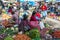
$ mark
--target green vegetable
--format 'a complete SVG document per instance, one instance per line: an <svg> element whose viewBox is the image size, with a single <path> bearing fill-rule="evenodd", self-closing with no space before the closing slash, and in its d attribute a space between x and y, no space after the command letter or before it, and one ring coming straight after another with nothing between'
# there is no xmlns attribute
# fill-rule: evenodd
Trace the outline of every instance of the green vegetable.
<svg viewBox="0 0 60 40"><path fill-rule="evenodd" d="M12 40L14 39L10 36L8 36L3 40Z"/></svg>
<svg viewBox="0 0 60 40"><path fill-rule="evenodd" d="M17 29L13 27L11 28L6 29L5 33L11 35L17 34L15 33L19 31L15 30Z"/></svg>
<svg viewBox="0 0 60 40"><path fill-rule="evenodd" d="M52 34L54 32L51 28L49 31L49 34Z"/></svg>
<svg viewBox="0 0 60 40"><path fill-rule="evenodd" d="M0 30L0 34L3 34L5 32L5 28L1 28Z"/></svg>
<svg viewBox="0 0 60 40"><path fill-rule="evenodd" d="M7 33L5 34L13 35L17 33L18 32L18 28L17 27L13 27L11 28L1 28L0 30L0 34Z"/></svg>
<svg viewBox="0 0 60 40"><path fill-rule="evenodd" d="M24 33L29 36L29 32Z"/></svg>
<svg viewBox="0 0 60 40"><path fill-rule="evenodd" d="M39 29L34 28L36 29L33 29L29 31L29 35L32 39L36 38L40 38L40 34L38 30Z"/></svg>
<svg viewBox="0 0 60 40"><path fill-rule="evenodd" d="M49 24L45 23L44 24L44 25L46 28L49 27Z"/></svg>
<svg viewBox="0 0 60 40"><path fill-rule="evenodd" d="M37 28L30 30L28 33L28 31L24 34L26 34L33 40L40 40L41 38L40 39L40 34Z"/></svg>
<svg viewBox="0 0 60 40"><path fill-rule="evenodd" d="M13 31L13 29L12 31L9 27L5 32L7 34L12 35Z"/></svg>

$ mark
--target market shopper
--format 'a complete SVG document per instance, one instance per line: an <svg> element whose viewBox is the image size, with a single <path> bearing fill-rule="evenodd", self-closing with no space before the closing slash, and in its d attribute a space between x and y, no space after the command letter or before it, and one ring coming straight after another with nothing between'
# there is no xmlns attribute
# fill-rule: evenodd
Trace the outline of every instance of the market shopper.
<svg viewBox="0 0 60 40"><path fill-rule="evenodd" d="M39 20L40 20L40 13L35 11L33 11L29 24L30 25L31 29L37 28L39 31L40 32ZM36 17L38 17L36 18ZM38 19L37 19L38 18Z"/></svg>
<svg viewBox="0 0 60 40"><path fill-rule="evenodd" d="M4 8L8 7L8 3L4 2Z"/></svg>
<svg viewBox="0 0 60 40"><path fill-rule="evenodd" d="M36 16L36 14L35 16L36 12L34 10L30 19L30 21L37 21Z"/></svg>
<svg viewBox="0 0 60 40"><path fill-rule="evenodd" d="M17 14L20 12L16 11L14 13L14 11L10 14L12 14L12 18L15 22L17 24L20 22L18 18L19 15Z"/></svg>
<svg viewBox="0 0 60 40"><path fill-rule="evenodd" d="M0 0L0 7L1 5L3 10L4 6L3 1Z"/></svg>
<svg viewBox="0 0 60 40"><path fill-rule="evenodd" d="M60 16L60 4L58 4L58 16Z"/></svg>
<svg viewBox="0 0 60 40"><path fill-rule="evenodd" d="M26 15L24 15L23 18L20 23L18 27L19 31L20 32L24 33L26 31L30 30L30 28L28 22L28 18L27 20L28 16Z"/></svg>
<svg viewBox="0 0 60 40"><path fill-rule="evenodd" d="M38 10L35 15L36 15L36 18L38 21L41 20L42 16L40 12Z"/></svg>
<svg viewBox="0 0 60 40"><path fill-rule="evenodd" d="M12 17L13 21L16 21L15 15L14 17L15 12L10 13L12 14Z"/></svg>
<svg viewBox="0 0 60 40"><path fill-rule="evenodd" d="M49 8L50 12L56 12L56 8L54 4L51 4L53 5Z"/></svg>
<svg viewBox="0 0 60 40"><path fill-rule="evenodd" d="M47 15L47 6L43 3L40 9L41 9L41 13L44 19Z"/></svg>
<svg viewBox="0 0 60 40"><path fill-rule="evenodd" d="M12 13L12 7L10 6L8 10L8 13Z"/></svg>
<svg viewBox="0 0 60 40"><path fill-rule="evenodd" d="M25 5L22 5L22 7L25 11L29 9L27 4L23 4Z"/></svg>
<svg viewBox="0 0 60 40"><path fill-rule="evenodd" d="M12 12L13 10L14 12L18 9L17 8L16 4L13 4L12 8Z"/></svg>

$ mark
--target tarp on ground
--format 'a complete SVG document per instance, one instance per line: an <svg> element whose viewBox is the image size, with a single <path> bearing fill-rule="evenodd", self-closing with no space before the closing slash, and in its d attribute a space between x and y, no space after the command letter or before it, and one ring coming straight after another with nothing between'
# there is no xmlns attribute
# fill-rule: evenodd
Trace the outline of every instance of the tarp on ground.
<svg viewBox="0 0 60 40"><path fill-rule="evenodd" d="M35 4L35 2L33 1L28 1L28 4L34 6Z"/></svg>

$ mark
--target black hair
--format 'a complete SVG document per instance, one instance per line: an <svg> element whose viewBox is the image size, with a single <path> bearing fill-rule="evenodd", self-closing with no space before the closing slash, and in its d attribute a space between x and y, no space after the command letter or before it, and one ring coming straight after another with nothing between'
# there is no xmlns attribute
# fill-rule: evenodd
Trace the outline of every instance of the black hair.
<svg viewBox="0 0 60 40"><path fill-rule="evenodd" d="M32 15L33 17L36 13L36 11L33 11Z"/></svg>
<svg viewBox="0 0 60 40"><path fill-rule="evenodd" d="M12 3L9 4L12 5Z"/></svg>
<svg viewBox="0 0 60 40"><path fill-rule="evenodd" d="M12 9L12 6L10 6L9 9Z"/></svg>
<svg viewBox="0 0 60 40"><path fill-rule="evenodd" d="M28 17L25 13L23 16L23 20L27 20Z"/></svg>

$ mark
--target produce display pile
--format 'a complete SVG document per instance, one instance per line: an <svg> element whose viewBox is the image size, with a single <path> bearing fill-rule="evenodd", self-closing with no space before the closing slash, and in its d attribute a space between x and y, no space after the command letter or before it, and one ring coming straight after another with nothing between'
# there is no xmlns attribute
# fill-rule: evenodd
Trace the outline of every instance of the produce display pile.
<svg viewBox="0 0 60 40"><path fill-rule="evenodd" d="M37 28L35 28L25 32L24 34L17 34L19 33L18 30L18 25L14 24L14 22L10 20L5 20L2 22L3 26L0 26L1 27L0 30L0 39L3 40L41 40L41 34L40 36L41 31L40 33ZM49 24L46 23L44 24L46 28L49 28ZM9 27L10 26L4 27L8 24L10 24L13 23L13 25L12 25ZM10 22L9 23L9 21L10 21ZM48 31L49 31L49 30L48 29ZM13 38L13 36L14 36L14 37Z"/></svg>
<svg viewBox="0 0 60 40"><path fill-rule="evenodd" d="M19 33L18 29L18 25L11 19L13 18L9 18L7 19L1 20L0 25L0 39L3 40L41 40L41 32L38 32L40 31L36 28L30 29L32 30L27 31L23 34L17 34ZM45 28L49 29L47 28L49 28L50 25L48 23L44 23ZM4 18L5 18L5 17L4 16ZM48 30L48 31L49 31L50 30Z"/></svg>
<svg viewBox="0 0 60 40"><path fill-rule="evenodd" d="M30 40L34 39L36 40L40 40L40 35L38 29L33 29L28 32L28 31L24 34L18 34L18 28L16 27L13 27L9 28L1 28L0 31L0 39L3 40L3 39L6 40ZM12 36L16 35L15 36L15 37ZM33 35L33 36L32 37L32 35ZM35 39L35 38L36 38L37 39Z"/></svg>

